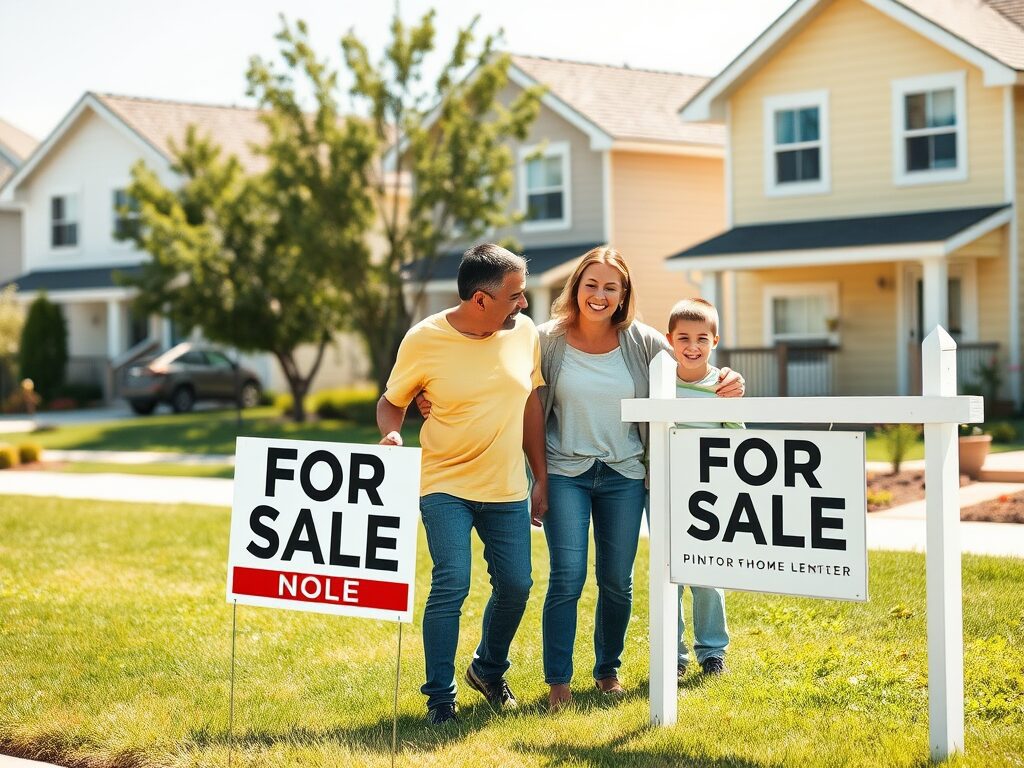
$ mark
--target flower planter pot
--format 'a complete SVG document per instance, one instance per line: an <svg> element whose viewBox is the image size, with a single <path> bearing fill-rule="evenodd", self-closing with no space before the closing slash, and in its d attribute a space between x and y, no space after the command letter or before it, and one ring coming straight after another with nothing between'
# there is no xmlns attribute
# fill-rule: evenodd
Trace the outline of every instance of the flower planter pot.
<svg viewBox="0 0 1024 768"><path fill-rule="evenodd" d="M992 439L991 435L973 435L971 436L960 436L959 441L959 461L961 474L966 474L972 479L977 479L980 474L982 467L989 452Z"/></svg>

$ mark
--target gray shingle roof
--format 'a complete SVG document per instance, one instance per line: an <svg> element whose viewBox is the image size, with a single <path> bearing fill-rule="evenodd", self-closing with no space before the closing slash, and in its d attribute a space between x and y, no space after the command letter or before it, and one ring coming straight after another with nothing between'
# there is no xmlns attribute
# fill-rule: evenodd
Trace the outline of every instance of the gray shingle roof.
<svg viewBox="0 0 1024 768"><path fill-rule="evenodd" d="M1009 206L993 206L837 219L804 220L739 226L668 257L672 260L690 257L748 253L761 253L796 250L823 249L934 242L944 241Z"/></svg>
<svg viewBox="0 0 1024 768"><path fill-rule="evenodd" d="M534 80L546 86L552 94L615 139L627 140L702 144L724 146L725 136L724 126L718 123L694 124L680 121L677 112L708 81L706 77L512 54L512 63Z"/></svg>
<svg viewBox="0 0 1024 768"><path fill-rule="evenodd" d="M137 277L143 268L139 265L127 265L118 267L103 267L55 270L38 270L29 272L2 284L0 288L13 283L17 285L19 292L30 291L53 291L97 289L121 287L115 276L117 272L126 277Z"/></svg>

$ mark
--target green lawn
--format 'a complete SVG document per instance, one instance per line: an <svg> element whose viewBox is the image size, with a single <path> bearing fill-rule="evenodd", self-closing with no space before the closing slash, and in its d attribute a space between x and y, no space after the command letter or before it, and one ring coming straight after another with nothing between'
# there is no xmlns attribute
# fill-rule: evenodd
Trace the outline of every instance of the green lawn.
<svg viewBox="0 0 1024 768"><path fill-rule="evenodd" d="M678 766L768 768L779 766L926 766L928 756L924 562L919 554L871 553L870 602L863 604L731 593L728 602L732 639L727 676L709 681L691 673L680 690L680 723L672 728L649 728L645 687L647 648L646 540L640 544L637 602L622 673L631 695L617 704L600 699L589 684L594 602L592 582L584 595L576 659L575 707L553 717L543 714L546 692L540 666L540 610L547 577L544 537L534 537L534 593L514 648L510 682L524 706L516 715L493 714L470 689L460 693L462 726L436 731L423 724L422 649L418 624L405 627L399 701L399 766ZM208 507L124 504L0 497L0 752L33 755L80 766L227 766L231 610L224 597L229 512ZM389 766L396 624L242 607L238 609L235 766ZM1020 766L1024 742L1024 560L967 557L964 568L967 722L965 766ZM478 637L487 575L477 552L473 591L466 605L458 658L460 674ZM420 618L428 581L429 556L421 538L416 617Z"/></svg>
<svg viewBox="0 0 1024 768"><path fill-rule="evenodd" d="M375 426L327 420L306 424L297 424L282 418L272 406L245 410L241 429L237 429L236 414L233 409L182 414L167 414L83 425L62 426L56 429L26 434L4 435L4 441L14 443L30 440L48 448L59 449L145 451L175 451L199 454L233 454L237 435L351 442L378 442L379 433ZM417 445L418 428L411 422L404 431L408 444Z"/></svg>

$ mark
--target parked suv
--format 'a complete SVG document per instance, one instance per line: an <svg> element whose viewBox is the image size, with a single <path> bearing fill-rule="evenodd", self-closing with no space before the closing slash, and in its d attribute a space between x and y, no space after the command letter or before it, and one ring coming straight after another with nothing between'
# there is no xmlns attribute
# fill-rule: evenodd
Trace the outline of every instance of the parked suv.
<svg viewBox="0 0 1024 768"><path fill-rule="evenodd" d="M127 369L122 386L122 393L136 414L151 414L159 402L167 402L176 413L190 411L197 400L219 400L236 401L246 408L258 405L261 395L261 385L258 375L250 369L236 366L222 350L186 342L176 346L153 359L139 361Z"/></svg>

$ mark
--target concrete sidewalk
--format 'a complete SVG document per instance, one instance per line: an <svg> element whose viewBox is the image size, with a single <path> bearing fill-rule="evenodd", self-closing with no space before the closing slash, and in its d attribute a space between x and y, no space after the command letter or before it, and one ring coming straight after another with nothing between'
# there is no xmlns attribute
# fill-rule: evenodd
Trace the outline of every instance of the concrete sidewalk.
<svg viewBox="0 0 1024 768"><path fill-rule="evenodd" d="M235 465L234 454L191 454L175 452L141 451L83 450L68 450L48 449L43 451L42 460L48 462L91 462L138 465L153 464L208 465Z"/></svg>
<svg viewBox="0 0 1024 768"><path fill-rule="evenodd" d="M154 503L185 503L218 506L231 506L233 493L233 480L212 478L165 477L117 474L78 474L38 471L5 470L0 473L0 494ZM867 520L868 548L905 551L924 551L926 539L925 501L918 501L881 512L869 513ZM970 522L962 522L959 529L962 550L969 553L1024 557L1024 525ZM1024 483L975 483L960 489L961 506L965 507L1006 494L1024 491Z"/></svg>

